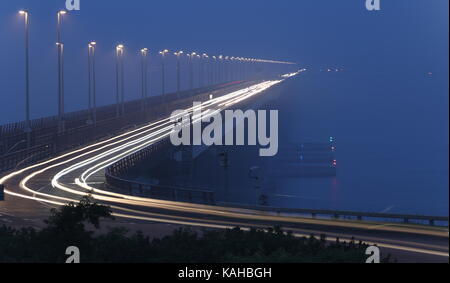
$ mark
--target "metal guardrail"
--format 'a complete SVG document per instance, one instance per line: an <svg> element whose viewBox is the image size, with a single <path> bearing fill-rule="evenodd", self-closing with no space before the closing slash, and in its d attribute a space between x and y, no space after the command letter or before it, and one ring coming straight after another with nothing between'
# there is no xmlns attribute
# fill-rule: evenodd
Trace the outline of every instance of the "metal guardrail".
<svg viewBox="0 0 450 283"><path fill-rule="evenodd" d="M16 168L27 165L33 162L39 161L49 157L53 154L53 144L46 144L37 146L19 151L10 153L2 156L0 156L0 169L4 168L4 170Z"/></svg>
<svg viewBox="0 0 450 283"><path fill-rule="evenodd" d="M126 180L116 176L107 173L105 174L107 186L111 189L114 190L126 191L129 195L141 196L165 200L182 201L187 201L193 203L214 204L214 191L191 188L168 186L151 184Z"/></svg>
<svg viewBox="0 0 450 283"><path fill-rule="evenodd" d="M132 195L146 196L154 198L178 201L182 201L197 202L207 204L214 204L214 191L182 187L157 185L134 181L121 178L131 168L143 161L149 158L154 154L163 150L165 147L170 145L169 139L164 139L119 160L105 169L106 184L110 189L117 190L123 190Z"/></svg>
<svg viewBox="0 0 450 283"><path fill-rule="evenodd" d="M308 215L314 218L318 216L328 216L337 219L345 217L351 217L357 220L361 220L370 218L373 219L398 219L403 221L403 223L409 223L414 220L425 221L432 226L437 222L446 222L448 227L449 216L443 216L418 215L408 214L398 214L386 213L366 212L344 211L333 210L317 209L286 208L265 206L256 206L233 203L218 203L218 205L243 209L247 209L271 212L279 214L295 214Z"/></svg>
<svg viewBox="0 0 450 283"><path fill-rule="evenodd" d="M5 154L10 148L19 142L26 139L26 134L23 130L23 122L0 126L0 173L17 167L17 163L29 158L30 161L35 161L43 159L66 150L99 140L108 135L118 133L126 126L134 124L139 125L156 119L162 116L165 112L187 107L191 105L193 100L197 100L202 101L208 99L210 93L231 86L223 84L181 92L178 96L176 93L166 94L165 101L167 107L160 106L163 101L160 96L149 98L147 108L143 108L141 99L125 103L125 115L121 116L116 116L115 105L104 106L99 108L97 123L95 125L86 123L89 118L89 113L85 110L66 114L66 131L58 134L57 117L50 117L34 120L31 125L37 125L33 130L31 134L31 140L32 144L30 148L26 149L26 143L21 144L22 148L18 146L15 151ZM238 85L243 82L235 82L234 85ZM35 154L37 150L41 154Z"/></svg>

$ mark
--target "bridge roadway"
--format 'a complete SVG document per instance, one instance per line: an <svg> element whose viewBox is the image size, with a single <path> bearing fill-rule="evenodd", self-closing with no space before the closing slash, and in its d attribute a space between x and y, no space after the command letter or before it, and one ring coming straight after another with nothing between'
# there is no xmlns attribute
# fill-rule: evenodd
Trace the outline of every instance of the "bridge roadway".
<svg viewBox="0 0 450 283"><path fill-rule="evenodd" d="M107 166L128 155L168 137L174 125L167 117L111 138L75 149L47 160L7 174L0 179L0 183L5 185L6 201L0 204L0 216L20 217L24 221L47 215L49 207L57 207L71 201L77 202L82 196L89 194L97 201L111 206L116 217L131 222L165 223L210 228L230 228L239 226L246 230L252 227L265 228L272 227L276 225L293 232L295 236L304 236L326 234L329 241L335 241L337 237L342 240L349 240L353 237L371 244L377 244L383 253L391 253L404 261L417 261L448 262L448 228L417 225L331 219L310 218L298 216L281 216L270 212L251 209L214 206L153 199L120 194L104 190L102 186L104 170ZM267 89L283 81L282 80L256 82L251 86L229 93L225 89L222 94L203 103L203 114L210 115L216 111L220 111L251 98L257 99L257 95L264 95ZM198 123L198 117L193 116L193 123ZM195 109L188 108L189 114Z"/></svg>

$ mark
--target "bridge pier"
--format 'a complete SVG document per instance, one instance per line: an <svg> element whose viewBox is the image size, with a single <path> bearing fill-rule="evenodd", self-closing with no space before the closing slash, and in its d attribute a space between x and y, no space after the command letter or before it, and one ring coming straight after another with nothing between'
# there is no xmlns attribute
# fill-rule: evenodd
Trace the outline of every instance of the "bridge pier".
<svg viewBox="0 0 450 283"><path fill-rule="evenodd" d="M0 201L4 201L4 185L2 184L0 184Z"/></svg>

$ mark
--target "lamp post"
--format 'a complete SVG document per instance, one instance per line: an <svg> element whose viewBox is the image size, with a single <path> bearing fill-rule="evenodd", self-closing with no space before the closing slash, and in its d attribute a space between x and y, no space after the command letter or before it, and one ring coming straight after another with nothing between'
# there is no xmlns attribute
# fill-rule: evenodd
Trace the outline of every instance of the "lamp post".
<svg viewBox="0 0 450 283"><path fill-rule="evenodd" d="M198 53L195 57L196 58L200 59L196 61L198 62L197 67L198 75L197 73L198 79L198 81L197 86L200 87L202 86L202 77L201 79L202 73L202 66L201 57Z"/></svg>
<svg viewBox="0 0 450 283"><path fill-rule="evenodd" d="M124 113L123 112L123 89L124 91L123 84L123 55L124 45L120 44L116 46L116 115L119 116ZM122 106L120 110L120 105L122 105Z"/></svg>
<svg viewBox="0 0 450 283"><path fill-rule="evenodd" d="M180 58L183 53L183 51L179 51L174 53L176 55L177 59L177 91L177 98L180 98L180 91L181 87L180 82Z"/></svg>
<svg viewBox="0 0 450 283"><path fill-rule="evenodd" d="M212 60L212 65L210 69L211 71L211 83L214 84L216 83L217 79L217 58L216 56L212 56L213 62Z"/></svg>
<svg viewBox="0 0 450 283"><path fill-rule="evenodd" d="M141 68L142 96L142 107L144 111L146 109L147 97L147 89L148 91L147 84L148 79L147 72L148 68L147 66L147 62L148 48L144 48L140 50L141 54Z"/></svg>
<svg viewBox="0 0 450 283"><path fill-rule="evenodd" d="M190 73L190 89L193 89L194 87L194 68L193 63L194 65L194 59L197 54L195 53L197 52L193 52L190 54L188 54L189 59Z"/></svg>
<svg viewBox="0 0 450 283"><path fill-rule="evenodd" d="M241 76L242 80L246 80L245 73L245 69L246 63L245 58L242 57L240 58L241 62L241 70L242 68L241 74L242 74Z"/></svg>
<svg viewBox="0 0 450 283"><path fill-rule="evenodd" d="M231 57L230 60L230 79L231 81L235 80L236 76L236 72L237 73L235 68L236 66L236 59L235 57Z"/></svg>
<svg viewBox="0 0 450 283"><path fill-rule="evenodd" d="M237 62L236 60L237 68L236 66L237 72L237 78L238 80L242 80L242 58L240 57L238 57L236 58Z"/></svg>
<svg viewBox="0 0 450 283"><path fill-rule="evenodd" d="M88 103L90 115L90 119L87 123L93 123L95 126L96 122L96 83L95 60L95 52L96 42L93 41L88 44Z"/></svg>
<svg viewBox="0 0 450 283"><path fill-rule="evenodd" d="M61 28L62 16L66 14L66 11L62 10L57 12L57 42L58 68L58 109L59 127L59 131L62 132L65 130L64 119L64 61L64 45L61 38Z"/></svg>
<svg viewBox="0 0 450 283"><path fill-rule="evenodd" d="M219 79L219 83L221 83L225 80L223 78L224 74L223 57L223 55L219 55L218 60L219 58L218 74Z"/></svg>
<svg viewBox="0 0 450 283"><path fill-rule="evenodd" d="M159 53L162 57L161 63L162 71L162 95L164 100L165 98L165 55L170 51L166 49L164 50L159 52Z"/></svg>
<svg viewBox="0 0 450 283"><path fill-rule="evenodd" d="M203 86L207 86L208 84L208 77L207 66L209 58L209 57L206 53L202 54L202 59L203 57L202 64L202 78Z"/></svg>
<svg viewBox="0 0 450 283"><path fill-rule="evenodd" d="M30 147L31 143L31 138L30 134L31 130L30 119L30 108L29 85L29 13L24 10L20 10L19 14L24 16L25 32L25 114L26 126L25 131L27 134L27 147Z"/></svg>
<svg viewBox="0 0 450 283"><path fill-rule="evenodd" d="M227 82L229 81L230 71L229 60L229 56L225 56L224 58L225 70L225 81Z"/></svg>

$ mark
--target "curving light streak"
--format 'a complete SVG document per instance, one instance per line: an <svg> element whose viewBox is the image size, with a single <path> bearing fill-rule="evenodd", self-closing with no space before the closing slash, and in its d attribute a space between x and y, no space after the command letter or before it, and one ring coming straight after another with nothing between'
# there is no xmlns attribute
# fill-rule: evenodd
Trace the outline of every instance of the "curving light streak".
<svg viewBox="0 0 450 283"><path fill-rule="evenodd" d="M20 187L26 191L33 194L33 196L37 195L67 201L76 201L76 200L68 198L57 196L35 191L27 187L27 182L36 176L48 170L73 161L79 158L93 153L100 150L120 143L126 140L132 139L132 138L140 135L143 133L138 133L122 140L118 140L94 150L76 156L68 160L54 164L43 169L32 173L21 180ZM163 123L162 125L168 124L170 122L163 122L170 120L166 118L151 124L107 140L72 152L52 159L48 161L37 164L12 173L0 179L0 183L3 183L9 179L28 170L38 167L77 153L95 146L104 144L124 136L130 133L134 133L142 129L146 129L145 133L155 129L153 128L148 129L149 127ZM188 111L192 112L198 108L210 105L232 98L236 97L250 91L254 91L258 92L258 84L253 86L240 90L231 93L208 101L201 106L193 107ZM82 193L76 190L71 189L61 185L57 182L59 175L57 177L52 179L52 185L67 192L79 195L86 195L86 193ZM96 160L95 157L88 161L82 162L76 166L71 168L72 170L68 170L64 173L71 172L74 168L79 168L80 166L84 166L88 163ZM10 194L13 192L5 189L5 193ZM105 200L113 201L114 199L107 198L109 199L101 198ZM153 140L145 144L147 145L157 140ZM95 188L91 188L91 192L95 192ZM101 191L104 193L110 194L110 192ZM119 194L112 193L115 196L119 196ZM154 136L154 134L150 134L149 136ZM125 195L121 195L122 197L126 197ZM107 152L111 154L111 151Z"/></svg>
<svg viewBox="0 0 450 283"><path fill-rule="evenodd" d="M286 221L297 223L317 223L318 220L290 217L273 216L268 213L246 209L238 209L167 201L138 197L100 190L87 184L89 177L125 156L137 151L167 136L173 130L173 124L168 117L158 121L104 141L82 148L12 173L0 179L0 183L4 183L11 178L32 169L49 164L67 157L74 156L68 159L46 167L30 174L20 181L20 187L34 196L20 194L6 190L5 193L19 197L57 205L62 205L70 201L77 202L79 200L35 191L27 187L27 182L38 175L49 170L75 161L84 157L88 158L61 170L52 179L52 185L65 192L79 196L90 194L96 199L108 202L136 206L165 208L180 211L194 212L253 220ZM189 114L201 107L211 107L216 105L219 109L206 109L206 115L211 115L262 92L274 85L283 81L266 81L210 100L197 107L193 107L186 110ZM175 216L157 215L153 218L141 215L151 215L151 213L140 210L135 210L117 206L110 206L116 210L127 211L138 215L119 214L115 212L116 216L129 218L156 221L169 223L169 220L164 218L175 218ZM57 181L64 176L90 164L95 164L81 173L80 178L75 178L75 183L82 191L72 189ZM198 223L206 220L192 218L184 222L190 225L205 226L212 227L221 225ZM349 222L330 221L331 225L349 227ZM405 227L391 227L391 229L384 228L384 230L399 231L405 231ZM367 224L351 223L351 227L367 228ZM236 226L236 222L227 226L229 228ZM426 232L426 234L434 234L431 230ZM65 202L54 201L50 199L57 199ZM191 122L198 123L198 118ZM97 155L89 157L92 153ZM182 219L178 215L176 219ZM47 198L36 197L37 195ZM417 228L412 231L417 232ZM215 224L219 222L214 220Z"/></svg>

